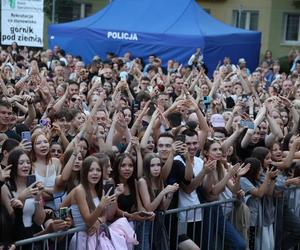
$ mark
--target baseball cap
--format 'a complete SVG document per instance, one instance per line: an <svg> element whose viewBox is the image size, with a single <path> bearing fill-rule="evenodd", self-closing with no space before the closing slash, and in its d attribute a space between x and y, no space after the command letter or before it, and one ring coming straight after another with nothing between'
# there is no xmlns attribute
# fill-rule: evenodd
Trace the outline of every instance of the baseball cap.
<svg viewBox="0 0 300 250"><path fill-rule="evenodd" d="M243 58L240 58L238 61L239 64L245 64L246 62L247 61Z"/></svg>
<svg viewBox="0 0 300 250"><path fill-rule="evenodd" d="M219 127L225 127L225 122L223 116L220 114L213 114L211 117L210 121L212 125L214 128Z"/></svg>

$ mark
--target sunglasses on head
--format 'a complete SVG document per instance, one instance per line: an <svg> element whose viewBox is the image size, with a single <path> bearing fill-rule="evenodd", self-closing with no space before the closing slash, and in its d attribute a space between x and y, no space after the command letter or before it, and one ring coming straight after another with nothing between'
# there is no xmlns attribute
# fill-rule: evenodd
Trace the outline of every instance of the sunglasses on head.
<svg viewBox="0 0 300 250"><path fill-rule="evenodd" d="M207 140L210 141L214 142L218 142L223 141L219 138L207 137Z"/></svg>
<svg viewBox="0 0 300 250"><path fill-rule="evenodd" d="M72 102L77 102L75 101L80 100L74 97L72 98L71 99Z"/></svg>

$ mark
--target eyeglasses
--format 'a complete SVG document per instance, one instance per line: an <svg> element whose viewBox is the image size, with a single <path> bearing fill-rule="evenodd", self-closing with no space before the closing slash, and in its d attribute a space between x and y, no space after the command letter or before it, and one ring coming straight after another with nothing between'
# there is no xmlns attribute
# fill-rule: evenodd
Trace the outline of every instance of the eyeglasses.
<svg viewBox="0 0 300 250"><path fill-rule="evenodd" d="M74 102L78 101L76 100L81 101L80 99L76 98L71 98L72 103L73 102Z"/></svg>

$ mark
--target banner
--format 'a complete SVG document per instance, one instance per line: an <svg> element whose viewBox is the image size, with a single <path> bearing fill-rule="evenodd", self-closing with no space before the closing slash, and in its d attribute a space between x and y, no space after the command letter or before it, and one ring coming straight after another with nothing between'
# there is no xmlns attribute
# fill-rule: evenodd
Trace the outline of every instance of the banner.
<svg viewBox="0 0 300 250"><path fill-rule="evenodd" d="M11 45L14 41L19 45L23 46L38 47L43 47L43 37L44 15L43 8L44 4L44 0L2 0L1 27L1 43L5 45Z"/></svg>

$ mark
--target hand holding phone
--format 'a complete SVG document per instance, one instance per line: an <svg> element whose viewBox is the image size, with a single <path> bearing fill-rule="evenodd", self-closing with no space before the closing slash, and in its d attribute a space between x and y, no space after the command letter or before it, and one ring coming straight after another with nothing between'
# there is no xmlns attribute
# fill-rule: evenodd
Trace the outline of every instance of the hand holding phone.
<svg viewBox="0 0 300 250"><path fill-rule="evenodd" d="M153 216L153 212L140 211L139 214L141 217L146 217L147 218L148 217L152 217Z"/></svg>
<svg viewBox="0 0 300 250"><path fill-rule="evenodd" d="M114 194L115 192L115 187L113 183L109 183L105 184L105 185L104 189L106 193L106 195L110 196Z"/></svg>
<svg viewBox="0 0 300 250"><path fill-rule="evenodd" d="M175 141L180 141L184 143L185 143L185 135L181 134L179 134L175 137Z"/></svg>
<svg viewBox="0 0 300 250"><path fill-rule="evenodd" d="M69 211L68 207L61 207L59 210L59 218L62 220L64 220L68 217Z"/></svg>

